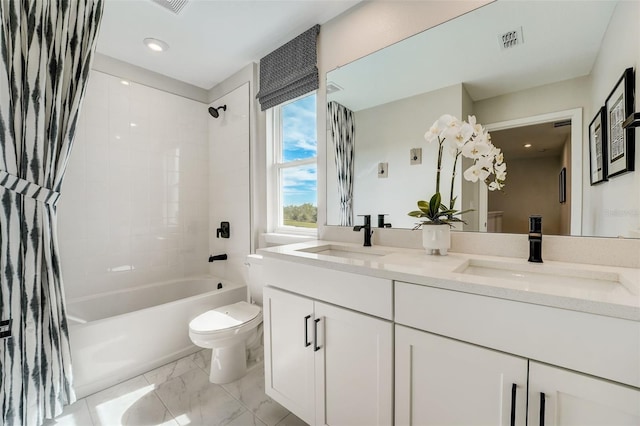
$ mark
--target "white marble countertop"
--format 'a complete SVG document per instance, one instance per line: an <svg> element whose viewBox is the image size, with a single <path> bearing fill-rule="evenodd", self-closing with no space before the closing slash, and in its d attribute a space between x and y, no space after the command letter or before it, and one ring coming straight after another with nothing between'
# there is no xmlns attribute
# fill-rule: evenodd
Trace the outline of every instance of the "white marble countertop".
<svg viewBox="0 0 640 426"><path fill-rule="evenodd" d="M592 265L551 261L540 264L530 263L525 259L457 253L450 253L446 256L429 256L422 250L382 246L364 247L358 244L317 240L309 242L260 249L259 253L268 257L349 272L451 290L553 307L636 321L640 321L640 269ZM328 248L350 251L368 259L343 257L312 252ZM492 273L500 276L483 276L486 267Z"/></svg>

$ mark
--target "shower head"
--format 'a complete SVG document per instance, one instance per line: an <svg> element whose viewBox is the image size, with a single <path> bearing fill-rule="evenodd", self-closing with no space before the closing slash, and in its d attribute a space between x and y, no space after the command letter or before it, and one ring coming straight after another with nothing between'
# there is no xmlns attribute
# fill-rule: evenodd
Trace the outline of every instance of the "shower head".
<svg viewBox="0 0 640 426"><path fill-rule="evenodd" d="M212 117L217 118L219 117L219 110L226 111L227 106L225 105L221 106L216 108L212 107L207 108L209 112Z"/></svg>

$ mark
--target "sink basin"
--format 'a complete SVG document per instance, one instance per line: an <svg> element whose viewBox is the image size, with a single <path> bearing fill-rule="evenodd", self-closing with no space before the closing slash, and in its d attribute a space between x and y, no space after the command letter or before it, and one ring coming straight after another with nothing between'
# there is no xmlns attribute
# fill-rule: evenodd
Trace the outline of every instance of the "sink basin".
<svg viewBox="0 0 640 426"><path fill-rule="evenodd" d="M553 265L516 262L471 259L453 272L471 275L499 279L507 279L513 282L522 283L526 289L564 288L575 288L581 291L589 291L610 293L615 292L621 292L632 293L622 284L620 275L614 272L589 270L588 268L583 269Z"/></svg>
<svg viewBox="0 0 640 426"><path fill-rule="evenodd" d="M380 251L370 247L359 247L335 245L326 245L322 246L300 249L296 251L335 257L352 259L356 259L372 261L378 260L389 253L385 251Z"/></svg>

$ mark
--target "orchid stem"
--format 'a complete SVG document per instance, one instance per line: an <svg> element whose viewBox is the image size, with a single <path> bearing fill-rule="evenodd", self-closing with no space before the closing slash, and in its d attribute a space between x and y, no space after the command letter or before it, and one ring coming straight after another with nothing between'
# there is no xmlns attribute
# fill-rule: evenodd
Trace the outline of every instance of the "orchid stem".
<svg viewBox="0 0 640 426"><path fill-rule="evenodd" d="M452 175L450 191L450 200L449 207L452 211L454 208L454 199L453 195L454 189L454 185L456 174L456 169L457 161L460 155L460 151L456 151L455 159L454 159Z"/></svg>
<svg viewBox="0 0 640 426"><path fill-rule="evenodd" d="M438 157L437 170L436 189L436 193L439 193L440 181L441 166L443 149L443 144L444 140L441 140L438 136L439 148Z"/></svg>

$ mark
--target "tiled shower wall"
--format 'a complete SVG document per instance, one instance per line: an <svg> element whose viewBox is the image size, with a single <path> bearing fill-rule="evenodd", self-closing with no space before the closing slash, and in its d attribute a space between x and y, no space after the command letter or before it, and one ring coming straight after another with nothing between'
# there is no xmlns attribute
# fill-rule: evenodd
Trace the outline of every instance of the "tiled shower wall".
<svg viewBox="0 0 640 426"><path fill-rule="evenodd" d="M80 117L75 142L64 183L58 209L58 230L64 281L67 297L72 298L161 281L208 273L208 141L207 112L205 104L134 83L125 85L120 78L92 70Z"/></svg>

